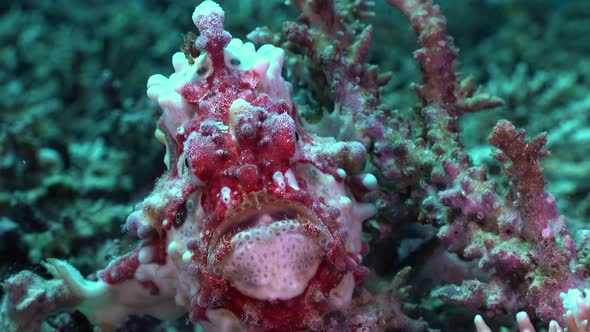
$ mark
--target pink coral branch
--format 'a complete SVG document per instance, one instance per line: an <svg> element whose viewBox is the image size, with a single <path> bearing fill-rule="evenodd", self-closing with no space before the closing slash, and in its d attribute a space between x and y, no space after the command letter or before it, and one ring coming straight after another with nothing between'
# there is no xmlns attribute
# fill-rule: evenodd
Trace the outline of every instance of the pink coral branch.
<svg viewBox="0 0 590 332"><path fill-rule="evenodd" d="M513 201L523 219L522 228L522 237L533 247L529 254L533 257L538 269L536 277L528 288L527 304L536 309L537 314L544 319L558 319L563 322L560 314L564 311L559 294L577 286L580 280L578 275L572 273L570 268L575 262L577 258L575 245L568 231L566 222L564 217L560 216L555 199L552 195L545 191L545 182L542 175L543 169L538 159L548 155L547 151L542 150L546 142L546 137L544 133L530 140L526 140L524 130L517 130L509 121L503 120L498 122L489 138L489 143L501 149L494 155L497 159L505 163L505 170L511 182L511 194L507 199Z"/></svg>
<svg viewBox="0 0 590 332"><path fill-rule="evenodd" d="M457 56L457 51L453 45L453 39L446 34L446 20L438 6L433 6L431 0L387 0L391 5L399 9L408 19L412 24L413 29L416 34L421 48L414 53L422 71L422 85L417 87L417 91L421 98L428 104L448 107L455 104L457 100L456 92L458 84L458 78L454 71L454 67ZM457 115L457 110L451 109L450 114Z"/></svg>
<svg viewBox="0 0 590 332"><path fill-rule="evenodd" d="M386 0L393 6L399 9L411 23L414 31L418 38L418 42L421 48L413 54L419 63L422 73L422 84L416 87L417 94L423 99L425 104L444 108L452 116L459 116L467 111L471 112L501 106L502 102L499 98L478 91L474 96L475 90L471 79L467 79L464 83L459 81L459 77L454 71L458 52L453 43L453 38L447 35L446 28L446 19L438 6L433 5L432 0Z"/></svg>

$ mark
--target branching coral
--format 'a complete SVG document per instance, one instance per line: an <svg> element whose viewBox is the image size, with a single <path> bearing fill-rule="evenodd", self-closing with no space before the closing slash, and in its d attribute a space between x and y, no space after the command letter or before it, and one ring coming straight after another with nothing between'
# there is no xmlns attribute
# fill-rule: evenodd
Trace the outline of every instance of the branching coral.
<svg viewBox="0 0 590 332"><path fill-rule="evenodd" d="M268 43L259 47L235 38L224 28L225 13L217 4L206 0L195 9L192 19L200 35L187 34L183 51L172 56L173 75L153 75L148 81L148 96L163 110L155 136L166 148L166 172L157 181L152 192L128 216L124 229L141 240L134 250L112 260L95 278L85 279L70 263L50 258L44 264L55 280L46 280L24 271L4 282L3 328L18 331L37 328L49 312L76 309L101 328L114 329L130 315L149 315L161 319L174 319L188 313L188 319L212 329L240 327L249 330L382 330L423 331L441 324L425 322L430 305L414 304L418 296L429 296L492 316L516 315L521 330L532 330L531 318L546 321L557 332L558 323L571 329L585 329L589 234L583 231L572 237L552 195L547 190L540 161L545 155L546 133L527 140L526 133L505 120L499 121L488 139L506 175L507 188L502 188L484 165L475 165L461 143L461 119L470 113L503 105L502 100L477 88L473 78L462 79L456 72L457 49L447 33L445 16L430 0L387 0L409 20L420 47L414 54L423 78L414 88L420 102L407 112L399 112L386 103L381 90L394 75L368 63L373 28L363 22L375 14L372 1L303 0L293 2L301 14L299 23L285 22L282 35L263 27L248 35L256 41ZM84 193L116 187L128 191L132 183L123 177L115 184L95 180L115 178L122 168L97 166L85 168L80 190ZM116 163L123 158L117 153L69 153L83 161ZM49 149L44 151L43 161L55 169L62 167ZM421 289L411 288L428 272L428 285ZM478 315L474 322L479 331L490 330ZM457 271L455 278L448 278L445 270ZM102 151L99 143L89 151ZM108 90L116 94L114 82Z"/></svg>

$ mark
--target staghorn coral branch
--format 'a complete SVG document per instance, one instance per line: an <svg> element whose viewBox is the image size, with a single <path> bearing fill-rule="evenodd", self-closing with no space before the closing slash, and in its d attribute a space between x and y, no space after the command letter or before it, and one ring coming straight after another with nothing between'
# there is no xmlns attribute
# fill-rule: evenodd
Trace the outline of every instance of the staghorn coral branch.
<svg viewBox="0 0 590 332"><path fill-rule="evenodd" d="M458 78L453 69L457 56L457 51L453 44L453 39L446 34L446 21L438 6L433 6L432 1L422 0L387 0L389 4L399 9L411 23L421 48L414 53L422 71L422 85L417 87L417 91L421 98L428 104L442 106L453 106L457 101L456 91L458 84ZM450 114L459 115L456 110L450 109Z"/></svg>
<svg viewBox="0 0 590 332"><path fill-rule="evenodd" d="M471 112L500 106L504 103L497 97L480 92L474 96L472 80L468 78L464 83L459 81L459 76L454 72L457 56L457 50L453 43L453 38L448 36L446 32L446 20L438 6L433 5L431 0L387 0L389 4L399 9L411 23L414 31L418 38L418 43L422 47L413 54L419 63L422 73L422 84L416 87L417 94L423 99L425 104L445 108L451 116L459 116L467 111Z"/></svg>
<svg viewBox="0 0 590 332"><path fill-rule="evenodd" d="M575 247L567 229L564 219L560 217L554 197L545 191L545 181L542 175L543 169L538 159L550 155L547 151L541 150L546 143L546 134L543 133L531 140L525 140L525 130L518 130L509 122L501 119L495 127L489 139L490 144L500 149L495 155L496 159L506 164L505 172L511 180L511 186L512 192L517 194L518 208L523 218L528 221L524 223L522 235L538 249L538 259L543 270L548 271L552 266L544 266L543 262L556 260L551 265L557 264L565 268L575 256ZM555 237L561 238L561 242L565 245L566 251L558 247L555 242L547 240Z"/></svg>
<svg viewBox="0 0 590 332"><path fill-rule="evenodd" d="M414 53L422 72L422 83L416 89L424 104L421 110L426 122L429 149L438 152L432 163L434 169L425 182L422 208L428 219L445 216L438 235L450 250L468 259L478 259L481 270L491 272L491 281L467 280L460 286L443 286L432 292L435 296L476 309L484 308L490 311L515 313L518 308L524 308L545 320L556 319L563 323L564 308L560 296L569 289L579 287L586 270L578 267L573 273L570 269L576 259L575 247L567 229L565 219L560 216L554 198L543 189L545 184L538 158L547 154L541 149L545 142L544 134L530 141L524 140L524 131L518 131L507 121L499 122L490 138L490 143L502 150L496 154L500 161L509 162L506 170L511 182L511 192L504 201L498 194L495 183L487 179L486 170L472 166L459 141L458 118L464 113L501 105L501 100L475 89L471 79L460 81L454 70L457 54L450 37L446 36L446 23L439 7L428 0L387 0L390 4L401 10L412 24L421 48ZM430 186L432 182L440 184L438 188ZM440 190L441 184L448 189ZM439 203L451 209L442 208Z"/></svg>

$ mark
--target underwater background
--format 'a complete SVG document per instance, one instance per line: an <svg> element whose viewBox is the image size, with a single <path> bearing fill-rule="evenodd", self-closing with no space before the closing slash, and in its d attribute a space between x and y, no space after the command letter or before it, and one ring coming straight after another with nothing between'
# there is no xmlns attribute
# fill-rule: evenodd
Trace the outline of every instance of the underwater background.
<svg viewBox="0 0 590 332"><path fill-rule="evenodd" d="M147 78L154 73L171 73L170 54L183 44L182 34L195 29L187 18L197 1L140 1L6 0L0 6L0 281L25 268L48 277L38 263L49 257L65 258L86 276L106 265L114 257L135 246L136 239L122 231L122 225L135 204L148 194L154 182L166 170L163 162L164 148L153 136L160 110L144 95ZM551 156L542 159L549 190L555 197L572 230L589 227L590 215L590 5L587 0L439 0L448 22L448 30L460 51L457 71L463 76L472 75L484 90L503 99L505 106L461 117L461 139L474 164L487 164L491 174L502 184L500 164L492 158L492 149L487 143L487 137L498 119L507 119L533 136L546 131ZM376 16L366 19L374 28L370 62L393 72L393 78L382 90L384 101L402 113L408 112L418 100L411 85L420 80L420 72L411 52L417 48L416 39L403 15L383 1L376 1ZM283 1L237 1L219 1L226 12L225 26L235 37L243 38L256 27L266 26L272 31L280 31L283 21L297 20L298 12ZM433 328L445 331L474 330L471 324L475 312L428 298L429 288L436 283L435 276L408 281L414 288L410 300L417 305L416 315L424 318ZM405 244L398 235L388 244L371 242L371 252L364 263L384 276L393 275L415 245ZM176 322L160 322L150 317L134 317L116 331L192 331L199 328L186 323L184 318ZM80 313L53 315L44 328L55 331L91 331L92 327ZM501 325L511 328L511 318L488 322L496 329ZM385 247L399 252L394 257L379 256ZM420 270L420 260L415 260L413 267ZM367 239L371 241L371 232L368 228ZM300 87L294 85L294 95Z"/></svg>

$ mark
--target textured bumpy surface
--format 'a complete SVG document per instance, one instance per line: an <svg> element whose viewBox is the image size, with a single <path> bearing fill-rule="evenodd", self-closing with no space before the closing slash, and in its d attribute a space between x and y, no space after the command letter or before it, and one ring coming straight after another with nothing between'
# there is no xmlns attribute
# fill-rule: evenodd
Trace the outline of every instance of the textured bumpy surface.
<svg viewBox="0 0 590 332"><path fill-rule="evenodd" d="M366 273L361 264L363 246L361 238L362 221L374 214L374 205L359 202L365 193L376 188L373 175L361 173L365 160L365 147L357 142L342 142L306 133L299 123L290 96L290 85L280 76L285 52L271 45L265 45L256 50L252 44L233 39L223 28L224 12L216 3L205 1L196 8L192 18L200 33L191 54L176 53L173 57L174 74L169 77L154 75L148 81L148 96L159 104L163 112L156 135L166 146L165 162L169 171L158 181L154 190L127 219L126 228L144 241L136 250L114 261L100 273L98 282L85 281L75 269L63 261L49 260L47 266L54 276L62 279L81 304L77 307L102 328L115 327L127 316L133 314L149 314L162 319L170 319L188 311L192 321L209 320L213 326L241 325L254 330L279 330L317 326L325 313L339 309L350 302L354 286Z"/></svg>
<svg viewBox="0 0 590 332"><path fill-rule="evenodd" d="M554 1L316 0L223 1L223 8L207 0L189 15L202 0L131 0L127 1L7 0L0 5L0 129L0 331L23 332L91 331L97 325L103 330L168 332L221 331L473 331L523 330L587 331L590 318L590 255L588 158L590 93L587 0ZM145 97L146 73L166 73L150 77ZM231 37L246 37L256 46Z"/></svg>

